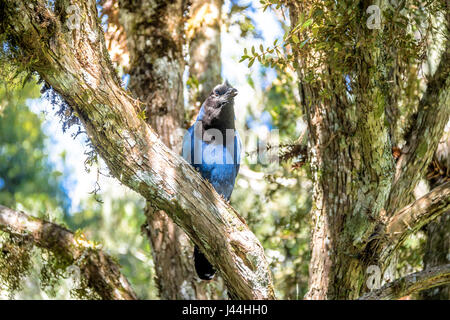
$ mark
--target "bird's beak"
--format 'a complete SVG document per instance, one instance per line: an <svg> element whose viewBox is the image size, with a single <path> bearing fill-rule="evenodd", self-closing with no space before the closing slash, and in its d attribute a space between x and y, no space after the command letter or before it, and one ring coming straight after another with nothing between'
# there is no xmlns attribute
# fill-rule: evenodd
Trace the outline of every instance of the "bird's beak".
<svg viewBox="0 0 450 320"><path fill-rule="evenodd" d="M234 88L230 88L232 89L229 89L229 94L231 97L235 97L238 93L238 90Z"/></svg>

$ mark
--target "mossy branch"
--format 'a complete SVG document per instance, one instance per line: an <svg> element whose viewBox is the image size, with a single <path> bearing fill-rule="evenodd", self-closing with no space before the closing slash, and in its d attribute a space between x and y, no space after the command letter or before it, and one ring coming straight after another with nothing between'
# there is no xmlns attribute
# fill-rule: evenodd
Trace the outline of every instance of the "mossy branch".
<svg viewBox="0 0 450 320"><path fill-rule="evenodd" d="M411 274L388 283L381 288L368 293L359 298L359 300L389 300L398 299L417 292L434 287L450 283L450 264L446 264Z"/></svg>
<svg viewBox="0 0 450 320"><path fill-rule="evenodd" d="M120 271L120 266L113 259L87 240L80 234L75 234L69 230L53 223L33 217L21 212L0 205L0 230L15 236L25 238L38 247L46 249L50 251L57 257L75 264L77 260L83 259L83 263L79 264L82 278L83 276L88 284L102 299L135 300L136 296L128 281Z"/></svg>
<svg viewBox="0 0 450 320"><path fill-rule="evenodd" d="M390 218L386 224L385 235L384 239L387 244L383 249L381 255L383 261L387 262L390 257L410 235L416 232L425 225L449 210L450 206L450 181L435 188L430 192L407 206L399 210Z"/></svg>

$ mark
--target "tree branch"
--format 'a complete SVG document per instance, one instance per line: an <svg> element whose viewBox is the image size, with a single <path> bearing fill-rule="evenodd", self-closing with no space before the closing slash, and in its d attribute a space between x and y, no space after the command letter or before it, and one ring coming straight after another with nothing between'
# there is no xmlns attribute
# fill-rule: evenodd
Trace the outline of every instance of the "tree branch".
<svg viewBox="0 0 450 320"><path fill-rule="evenodd" d="M419 109L407 145L403 148L402 153L397 162L395 175L387 208L388 214L393 213L398 207L402 207L406 204L416 185L420 178L422 178L442 136L444 128L448 121L450 114L450 71L450 40L447 41L438 67L428 83L426 91L419 103Z"/></svg>
<svg viewBox="0 0 450 320"><path fill-rule="evenodd" d="M64 16L56 16L46 5L47 1L0 0L0 5L4 10L1 26L15 47L19 47L22 55L30 61L30 69L35 71L65 99L78 115L99 155L104 159L113 175L123 183L143 196L159 209L167 212L171 217L205 253L209 261L219 270L227 285L228 291L232 297L244 299L269 299L274 298L271 276L262 246L236 211L221 198L210 184L183 159L168 148L138 114L139 104L123 90L109 61L108 53L105 47L103 34L97 18L96 1L71 1L79 8L80 26L73 29L67 24L71 20Z"/></svg>
<svg viewBox="0 0 450 320"><path fill-rule="evenodd" d="M388 261L384 258L389 258L391 255L409 236L417 231L425 225L450 209L450 181L449 181L434 189L430 192L399 211L391 217L386 225L385 238L387 245L382 251L381 258L382 261Z"/></svg>
<svg viewBox="0 0 450 320"><path fill-rule="evenodd" d="M381 288L368 293L359 298L359 300L383 300L396 299L427 289L445 284L450 283L450 264L446 264L411 274L396 280L383 286Z"/></svg>
<svg viewBox="0 0 450 320"><path fill-rule="evenodd" d="M56 255L68 261L73 262L79 259L83 258L85 262L80 267L82 275L87 279L88 283L101 298L108 300L112 299L127 300L133 300L137 298L127 279L120 272L120 266L101 250L91 248L85 244L86 240L77 236L72 232L56 224L42 220L0 205L0 229L4 232L29 239L37 246L51 251Z"/></svg>

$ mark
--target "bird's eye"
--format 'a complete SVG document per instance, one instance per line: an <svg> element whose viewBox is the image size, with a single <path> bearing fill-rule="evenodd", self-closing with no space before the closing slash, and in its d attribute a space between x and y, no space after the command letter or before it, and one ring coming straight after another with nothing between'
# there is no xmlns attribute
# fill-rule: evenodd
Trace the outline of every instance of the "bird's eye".
<svg viewBox="0 0 450 320"><path fill-rule="evenodd" d="M217 90L213 92L215 93L214 94L217 96L221 95L220 94Z"/></svg>

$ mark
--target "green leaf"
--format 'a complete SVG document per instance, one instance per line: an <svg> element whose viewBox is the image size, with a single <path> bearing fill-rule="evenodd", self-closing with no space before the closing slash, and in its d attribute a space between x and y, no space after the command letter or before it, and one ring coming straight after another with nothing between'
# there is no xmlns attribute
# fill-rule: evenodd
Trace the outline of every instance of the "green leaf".
<svg viewBox="0 0 450 320"><path fill-rule="evenodd" d="M297 25L302 25L302 24L304 20L304 14L302 11L299 16L299 18L297 22Z"/></svg>
<svg viewBox="0 0 450 320"><path fill-rule="evenodd" d="M313 19L311 18L309 19L302 25L301 30L303 30L309 26L313 23Z"/></svg>
<svg viewBox="0 0 450 320"><path fill-rule="evenodd" d="M299 47L301 48L311 39L309 38L308 38L302 42Z"/></svg>
<svg viewBox="0 0 450 320"><path fill-rule="evenodd" d="M61 176L64 174L62 172L58 171L53 171L53 173L52 173L55 178L56 176L56 178Z"/></svg>

